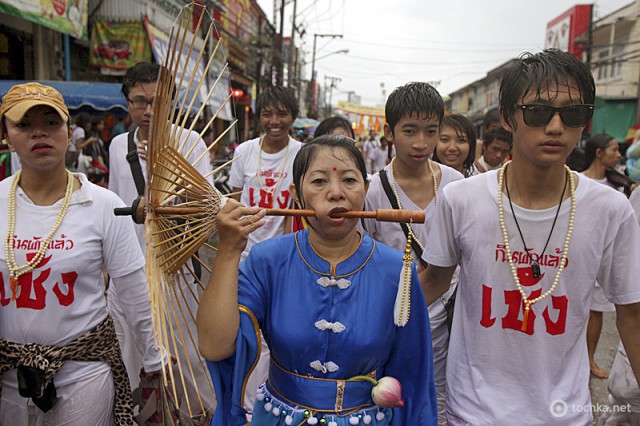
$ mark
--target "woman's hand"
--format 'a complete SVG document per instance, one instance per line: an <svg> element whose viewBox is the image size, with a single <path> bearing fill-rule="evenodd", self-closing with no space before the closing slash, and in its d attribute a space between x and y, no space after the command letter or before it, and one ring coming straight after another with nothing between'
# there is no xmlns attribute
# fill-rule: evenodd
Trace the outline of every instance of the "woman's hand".
<svg viewBox="0 0 640 426"><path fill-rule="evenodd" d="M256 207L248 207L233 199L229 198L224 206L217 215L217 221L219 237L218 252L225 250L238 252L240 253L245 249L249 234L259 228L264 224L263 218L267 210Z"/></svg>

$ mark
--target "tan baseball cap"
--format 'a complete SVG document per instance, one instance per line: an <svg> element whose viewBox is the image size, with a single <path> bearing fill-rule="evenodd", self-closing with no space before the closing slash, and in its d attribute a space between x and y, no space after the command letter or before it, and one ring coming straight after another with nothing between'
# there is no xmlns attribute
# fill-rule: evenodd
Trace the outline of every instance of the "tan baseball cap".
<svg viewBox="0 0 640 426"><path fill-rule="evenodd" d="M39 105L47 105L53 107L60 115L66 123L69 119L69 112L63 97L57 90L52 87L33 82L13 86L5 95L0 106L0 120L5 116L14 122L19 122L27 111L33 107Z"/></svg>

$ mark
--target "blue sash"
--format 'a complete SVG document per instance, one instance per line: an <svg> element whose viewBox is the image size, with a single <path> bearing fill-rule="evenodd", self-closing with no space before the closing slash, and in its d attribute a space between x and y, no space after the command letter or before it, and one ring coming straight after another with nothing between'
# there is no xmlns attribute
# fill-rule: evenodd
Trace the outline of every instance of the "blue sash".
<svg viewBox="0 0 640 426"><path fill-rule="evenodd" d="M371 398L372 383L365 381L353 381L317 378L301 375L285 370L272 359L269 368L269 377L266 384L269 391L275 396L293 407L299 407L318 412L345 413L353 412L365 408L375 406ZM378 369L366 374L379 380Z"/></svg>

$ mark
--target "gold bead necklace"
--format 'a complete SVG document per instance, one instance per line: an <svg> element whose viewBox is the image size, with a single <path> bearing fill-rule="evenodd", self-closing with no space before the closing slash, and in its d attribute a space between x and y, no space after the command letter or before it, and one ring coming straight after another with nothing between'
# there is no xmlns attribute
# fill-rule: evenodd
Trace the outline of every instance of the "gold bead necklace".
<svg viewBox="0 0 640 426"><path fill-rule="evenodd" d="M45 255L49 245L67 212L70 202L75 179L72 173L67 170L67 184L65 194L61 208L51 231L45 238L33 258L25 264L21 266L17 264L14 245L15 241L16 207L16 193L22 170L19 170L15 175L10 188L8 208L8 226L7 235L5 239L5 256L10 275L10 279L13 296L15 299L15 290L19 276L31 271L41 262Z"/></svg>
<svg viewBox="0 0 640 426"><path fill-rule="evenodd" d="M505 223L503 204L502 200L503 196L504 178L506 168L510 162L508 162L503 165L498 174L498 194L499 222L503 236L503 240L507 257L515 283L525 306L524 316L521 330L526 332L529 312L532 305L542 300L552 293L558 285L560 277L564 269L567 260L570 241L572 236L575 216L576 206L575 186L574 177L569 168L565 165L565 172L569 174L571 205L571 209L568 229L564 244L562 257L552 285L546 292L535 298L530 300L522 287L512 258L508 234Z"/></svg>

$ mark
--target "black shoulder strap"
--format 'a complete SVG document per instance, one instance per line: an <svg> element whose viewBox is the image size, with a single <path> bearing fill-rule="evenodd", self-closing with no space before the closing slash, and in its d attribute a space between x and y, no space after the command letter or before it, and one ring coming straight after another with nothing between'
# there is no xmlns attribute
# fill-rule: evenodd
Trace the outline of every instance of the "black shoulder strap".
<svg viewBox="0 0 640 426"><path fill-rule="evenodd" d="M142 170L137 151L137 147L134 140L134 131L130 131L128 135L128 152L126 158L130 165L134 181L138 193L141 197L144 193L145 187L145 182Z"/></svg>
<svg viewBox="0 0 640 426"><path fill-rule="evenodd" d="M384 190L386 195L390 202L393 209L401 209L391 187L385 169L379 171L379 176ZM411 243L411 247L418 257L419 260L423 267L426 268L427 264L422 258L423 251L418 243L414 237ZM399 223L407 239L409 235L409 229L406 223Z"/></svg>

